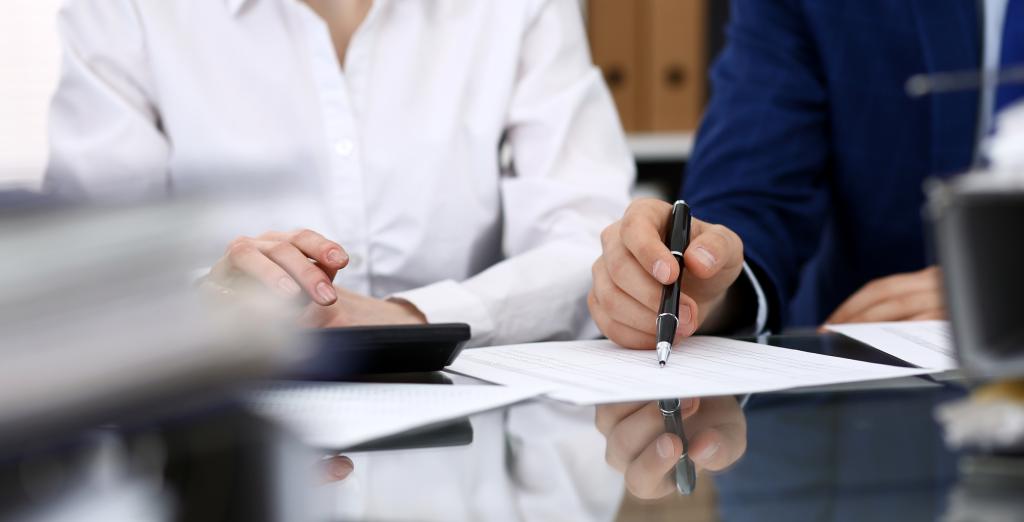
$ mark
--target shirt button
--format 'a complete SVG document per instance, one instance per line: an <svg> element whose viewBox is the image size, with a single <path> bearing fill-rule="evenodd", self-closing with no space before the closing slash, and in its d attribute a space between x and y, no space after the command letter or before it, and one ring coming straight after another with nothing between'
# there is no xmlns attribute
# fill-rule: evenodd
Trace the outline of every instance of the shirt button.
<svg viewBox="0 0 1024 522"><path fill-rule="evenodd" d="M358 270L362 263L362 258L357 254L351 254L350 252L349 258L349 262L347 268L351 269Z"/></svg>
<svg viewBox="0 0 1024 522"><path fill-rule="evenodd" d="M354 145L352 141L347 139L344 139L337 142L334 147L335 152L342 157L346 157L350 156L354 149Z"/></svg>

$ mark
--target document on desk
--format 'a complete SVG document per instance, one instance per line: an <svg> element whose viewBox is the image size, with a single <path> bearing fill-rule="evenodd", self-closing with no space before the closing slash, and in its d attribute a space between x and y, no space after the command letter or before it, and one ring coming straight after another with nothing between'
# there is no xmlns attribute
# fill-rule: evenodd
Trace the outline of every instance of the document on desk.
<svg viewBox="0 0 1024 522"><path fill-rule="evenodd" d="M827 329L854 339L919 367L936 370L949 370L959 368L954 355L953 340L948 321L908 321L904 322L865 323L834 325L826 325Z"/></svg>
<svg viewBox="0 0 1024 522"><path fill-rule="evenodd" d="M548 387L548 397L578 404L597 404L615 402L652 400L664 398L713 396L773 391L797 387L864 381L922 374L927 370L881 365L722 338L697 336L687 339L673 351L667 366L659 367L654 350L631 350L620 347L609 341L585 341L527 344L465 350L448 370L492 382L512 386Z"/></svg>
<svg viewBox="0 0 1024 522"><path fill-rule="evenodd" d="M256 412L280 423L297 434L304 443L317 448L339 450L413 429L437 424L523 401L541 394L542 389L527 387L507 387L488 385L465 385L283 382L268 385L251 393L247 402Z"/></svg>

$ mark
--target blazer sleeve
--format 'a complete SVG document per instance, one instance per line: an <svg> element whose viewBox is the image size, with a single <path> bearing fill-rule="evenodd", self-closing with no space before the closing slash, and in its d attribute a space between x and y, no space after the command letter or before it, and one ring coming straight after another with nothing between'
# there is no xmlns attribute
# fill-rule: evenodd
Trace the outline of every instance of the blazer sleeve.
<svg viewBox="0 0 1024 522"><path fill-rule="evenodd" d="M801 7L796 1L734 0L727 35L728 43L711 72L713 95L701 126L682 192L700 219L729 227L743 239L746 258L767 294L773 328L785 323L785 308L796 289L801 268L815 252L829 201L827 186L830 157L830 142L827 93L820 60Z"/></svg>

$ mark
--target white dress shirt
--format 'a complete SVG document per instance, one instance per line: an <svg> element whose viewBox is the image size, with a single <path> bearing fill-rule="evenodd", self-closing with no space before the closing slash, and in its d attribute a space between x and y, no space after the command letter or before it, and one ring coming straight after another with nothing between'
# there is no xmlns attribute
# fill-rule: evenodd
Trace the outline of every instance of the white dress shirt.
<svg viewBox="0 0 1024 522"><path fill-rule="evenodd" d="M326 24L301 0L66 0L59 21L65 53L62 75L50 114L51 154L46 186L60 193L93 198L131 198L220 187L240 189L269 180L312 188L318 202L268 216L267 222L240 224L232 235L254 235L269 229L311 228L344 245L352 259L335 284L376 297L397 296L414 303L431 322L469 322L476 345L576 337L589 325L585 303L592 263L600 253L599 231L623 214L635 171L610 96L589 56L577 0L377 0L351 40L341 68ZM503 135L510 147L514 173L501 172L498 151Z"/></svg>

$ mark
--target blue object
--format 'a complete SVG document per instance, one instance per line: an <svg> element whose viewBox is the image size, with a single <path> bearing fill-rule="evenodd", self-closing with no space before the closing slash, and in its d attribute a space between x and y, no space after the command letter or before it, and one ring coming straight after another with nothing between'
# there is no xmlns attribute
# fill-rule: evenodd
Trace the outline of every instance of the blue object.
<svg viewBox="0 0 1024 522"><path fill-rule="evenodd" d="M1008 0L1004 22L1002 45L1000 55L1000 62L1001 70L1017 66L1024 66L1024 0ZM996 92L995 113L1024 97L1024 84L1014 83L999 86Z"/></svg>
<svg viewBox="0 0 1024 522"><path fill-rule="evenodd" d="M978 69L980 53L979 18L974 0L734 0L725 49L711 72L713 94L697 140L681 196L690 203L696 218L728 226L743 238L746 258L759 274L773 305L773 327L819 324L846 298L867 282L878 277L921 269L929 264L921 213L924 200L922 185L929 176L945 177L968 170L973 161L979 99L976 91L943 94L911 100L903 89L907 79L916 73Z"/></svg>

